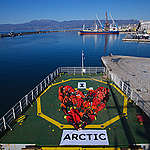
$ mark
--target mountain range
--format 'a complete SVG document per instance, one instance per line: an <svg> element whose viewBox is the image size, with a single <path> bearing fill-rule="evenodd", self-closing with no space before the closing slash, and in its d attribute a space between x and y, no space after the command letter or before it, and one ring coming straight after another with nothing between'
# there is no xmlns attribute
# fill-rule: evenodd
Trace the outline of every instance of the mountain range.
<svg viewBox="0 0 150 150"><path fill-rule="evenodd" d="M98 21L92 20L79 20L63 21L58 21L46 19L43 19L39 20L33 20L29 22L20 24L0 24L0 31L4 32L13 31L29 31L42 30L65 29L73 29L82 28L82 25L85 24L87 28L88 27L94 25L96 23L98 23ZM131 19L132 20L115 20L116 24L119 25L137 24L140 23L138 22L140 21ZM101 20L102 24L106 23L105 22L105 20ZM109 21L110 23L113 21Z"/></svg>

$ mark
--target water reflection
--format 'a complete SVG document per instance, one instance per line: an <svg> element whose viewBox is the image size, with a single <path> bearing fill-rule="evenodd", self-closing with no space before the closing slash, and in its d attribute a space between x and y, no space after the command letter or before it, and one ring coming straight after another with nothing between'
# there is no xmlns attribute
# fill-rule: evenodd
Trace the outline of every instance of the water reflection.
<svg viewBox="0 0 150 150"><path fill-rule="evenodd" d="M105 35L105 40L104 44L105 42L104 47L104 57L106 55L106 51L109 38L109 36L107 35Z"/></svg>
<svg viewBox="0 0 150 150"><path fill-rule="evenodd" d="M107 35L100 35L96 34L94 35L79 35L83 37L82 38L83 45L86 45L86 41L87 43L88 41L89 40L94 42L94 47L97 48L100 44L104 44L104 48L102 49L104 49L104 53L103 53L105 57L107 50L107 48L110 46L107 46L113 44L117 39L118 41L119 35L115 35L111 34L110 35L106 34Z"/></svg>

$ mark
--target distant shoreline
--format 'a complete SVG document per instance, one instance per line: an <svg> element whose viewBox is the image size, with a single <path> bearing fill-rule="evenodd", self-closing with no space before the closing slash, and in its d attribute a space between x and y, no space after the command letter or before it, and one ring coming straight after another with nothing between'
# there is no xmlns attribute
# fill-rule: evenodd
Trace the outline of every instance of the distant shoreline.
<svg viewBox="0 0 150 150"><path fill-rule="evenodd" d="M1 34L0 35L1 38L8 37L22 36L25 35L38 34L45 33L58 32L68 32L79 31L81 30L56 30L52 31L39 31L25 32L16 32L18 33L12 32Z"/></svg>
<svg viewBox="0 0 150 150"><path fill-rule="evenodd" d="M39 31L25 32L10 32L8 33L0 34L0 38L9 37L13 37L26 35L37 34L45 33L60 32L75 32L73 31L77 32L81 31L78 29L72 30L74 29L70 30L72 29L68 30L57 30L51 31L53 30L49 31ZM123 34L134 33L132 32L125 32L121 31L118 33Z"/></svg>

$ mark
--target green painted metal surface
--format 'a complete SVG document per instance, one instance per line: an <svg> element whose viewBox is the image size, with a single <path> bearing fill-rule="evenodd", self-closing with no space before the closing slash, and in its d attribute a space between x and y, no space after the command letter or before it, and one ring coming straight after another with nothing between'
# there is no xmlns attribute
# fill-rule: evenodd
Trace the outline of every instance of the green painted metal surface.
<svg viewBox="0 0 150 150"><path fill-rule="evenodd" d="M0 138L0 143L14 143L12 144L18 143L27 144L25 143L32 144L43 145L58 146L61 139L62 129L60 129L53 124L42 118L37 115L37 104L38 103L34 102L33 106L28 109L26 113L27 117L25 121L24 121L22 125L17 124L14 126L12 131L8 131L4 136ZM149 125L150 121L147 117L142 126L137 120L136 115L139 114L145 115L140 109L133 104L128 102L128 116L121 119L110 125L106 128L110 145L111 146L127 146L133 144L150 143L150 129ZM103 123L118 115L121 115L123 108L124 99L122 95L113 87L99 82L89 80L86 81L87 87L93 87L95 91L95 89L100 86L106 87L110 89L110 97L105 109L98 113L97 119L91 124L98 124ZM58 99L58 87L62 85L69 85L75 88L77 88L78 81L69 81L52 87L45 93L41 96L41 105L42 113L54 119L63 124L68 124L64 118L64 113L60 110L60 103ZM86 77L90 77L94 78L101 79L101 75L92 75L88 76L88 75L84 76L78 75L75 76L71 75L63 75L57 79L56 79L55 83L64 80L71 78L75 78L79 77L81 78ZM82 91L85 93L87 91Z"/></svg>

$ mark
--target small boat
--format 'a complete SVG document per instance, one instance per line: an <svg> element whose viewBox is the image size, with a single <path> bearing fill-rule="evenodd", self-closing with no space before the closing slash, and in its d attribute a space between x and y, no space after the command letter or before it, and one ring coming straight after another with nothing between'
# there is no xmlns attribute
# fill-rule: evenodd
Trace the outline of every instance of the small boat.
<svg viewBox="0 0 150 150"><path fill-rule="evenodd" d="M115 23L115 22L112 17L110 13L110 16L112 20L112 24L111 25L108 21L107 11L105 15L106 17L105 25L103 26L101 22L98 17L99 16L96 16L99 23L99 25L96 24L95 27L95 29L91 29L90 27L90 29L86 29L85 26L86 25L83 25L83 29L78 33L83 34L119 34L119 32L118 28Z"/></svg>
<svg viewBox="0 0 150 150"><path fill-rule="evenodd" d="M129 41L142 42L150 42L150 35L146 32L148 31L144 30L142 31L138 31L135 33L131 34L127 34L125 38L122 39L122 41Z"/></svg>

